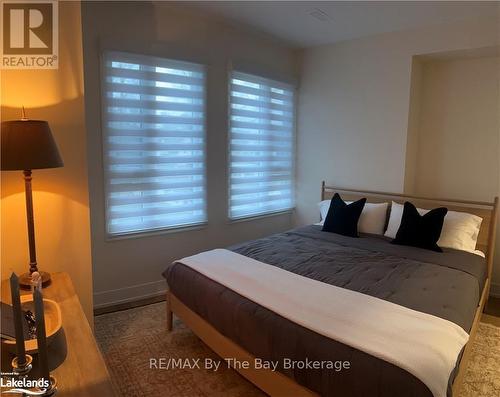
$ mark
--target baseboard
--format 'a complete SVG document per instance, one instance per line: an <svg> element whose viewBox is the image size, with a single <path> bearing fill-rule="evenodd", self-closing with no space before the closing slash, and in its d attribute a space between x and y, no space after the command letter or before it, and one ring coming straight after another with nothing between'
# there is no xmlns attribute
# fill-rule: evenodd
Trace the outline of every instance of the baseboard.
<svg viewBox="0 0 500 397"><path fill-rule="evenodd" d="M497 297L495 298L500 298L500 284L492 283L490 289L490 296Z"/></svg>
<svg viewBox="0 0 500 397"><path fill-rule="evenodd" d="M94 309L100 309L121 304L137 301L149 298L153 298L166 293L167 287L165 279L152 282L145 283L118 289L110 290L94 293Z"/></svg>

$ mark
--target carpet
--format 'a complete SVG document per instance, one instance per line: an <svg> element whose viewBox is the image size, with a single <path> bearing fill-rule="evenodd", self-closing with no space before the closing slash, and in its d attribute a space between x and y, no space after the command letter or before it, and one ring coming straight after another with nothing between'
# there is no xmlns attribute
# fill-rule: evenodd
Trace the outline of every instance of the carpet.
<svg viewBox="0 0 500 397"><path fill-rule="evenodd" d="M459 397L496 397L500 396L500 327L484 323L480 323L476 337L472 349L472 354L468 364L463 387Z"/></svg>
<svg viewBox="0 0 500 397"><path fill-rule="evenodd" d="M166 321L165 302L155 304L95 317L95 330L96 338L109 369L116 396L138 397L149 396L179 397L226 396L244 397L265 396L263 393L233 370L229 368L179 320L174 319L174 330L168 334L166 330ZM463 390L459 397L500 397L500 328L481 322L472 351L472 355L466 374ZM205 369L201 362L207 358L222 363L217 371ZM184 368L165 369L168 364L184 365ZM196 359L200 360L198 369ZM160 361L161 357L167 360Z"/></svg>

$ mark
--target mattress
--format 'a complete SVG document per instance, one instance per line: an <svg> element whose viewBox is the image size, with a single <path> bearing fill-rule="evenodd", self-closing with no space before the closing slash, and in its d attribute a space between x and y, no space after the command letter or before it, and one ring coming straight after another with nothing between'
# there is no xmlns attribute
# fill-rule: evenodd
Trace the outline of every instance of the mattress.
<svg viewBox="0 0 500 397"><path fill-rule="evenodd" d="M235 252L300 275L330 284L363 293L454 322L469 332L486 278L486 266L484 258L466 252L448 249L441 253L391 244L386 238L363 235L357 239L320 231L322 227L313 225L230 247ZM169 266L164 273L172 293L191 309L211 324L220 332L256 357L281 362L286 358L299 361L312 360L331 360L350 361L351 369L339 373L328 369L279 369L285 374L304 386L322 395L361 396L413 396L417 397L431 396L430 391L422 382L403 369L309 330L243 297L186 266L176 263ZM454 376L453 372L449 380L450 389Z"/></svg>

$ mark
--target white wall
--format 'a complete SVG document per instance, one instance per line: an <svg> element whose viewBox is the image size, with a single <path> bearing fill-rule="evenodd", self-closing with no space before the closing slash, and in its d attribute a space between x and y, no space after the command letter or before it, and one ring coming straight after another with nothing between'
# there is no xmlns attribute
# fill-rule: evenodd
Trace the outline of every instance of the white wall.
<svg viewBox="0 0 500 397"><path fill-rule="evenodd" d="M411 178L415 170L406 170L407 154L406 148L415 146L416 142L411 130L408 136L409 120L418 117L418 106L410 106L411 73L413 56L418 55L495 46L499 44L498 19L492 18L471 21L412 31L391 33L307 49L302 54L301 80L298 116L298 159L297 164L298 182L296 224L306 224L318 219L316 204L319 200L320 181L324 179L329 185L397 192L403 192L405 185L405 175ZM497 269L496 282L500 282L500 275ZM498 183L492 179L491 183L494 187Z"/></svg>
<svg viewBox="0 0 500 397"><path fill-rule="evenodd" d="M94 296L95 306L102 306L122 300L126 300L154 294L164 290L166 285L161 273L172 260L204 250L219 247L285 230L292 226L292 214L287 214L241 222L229 222L227 216L226 154L227 150L227 77L230 62L246 65L252 70L289 79L295 77L296 67L294 52L266 38L258 37L243 30L229 26L218 20L210 19L179 8L166 5L146 3L86 2L82 6L85 67L86 110L88 137L94 283ZM197 230L170 233L134 239L107 241L105 236L100 107L99 56L101 49L115 49L166 57L190 60L208 65L207 130L208 216L208 226Z"/></svg>

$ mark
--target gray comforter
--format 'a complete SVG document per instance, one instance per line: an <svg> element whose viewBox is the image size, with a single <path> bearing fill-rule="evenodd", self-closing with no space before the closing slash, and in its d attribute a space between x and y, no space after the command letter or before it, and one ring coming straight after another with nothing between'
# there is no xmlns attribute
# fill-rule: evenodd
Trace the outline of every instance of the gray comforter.
<svg viewBox="0 0 500 397"><path fill-rule="evenodd" d="M367 235L357 239L324 232L317 226L307 226L228 248L235 252L310 278L377 297L409 308L450 320L466 330L470 330L485 280L486 269L485 260L479 256L455 250L447 250L443 253L390 244L386 239ZM220 332L237 343L255 356L280 362L285 358L296 360L349 360L352 367L347 371L337 372L326 369L308 369L280 370L306 387L323 395L377 397L431 396L430 391L422 382L401 368L306 329L241 296L184 265L177 263L168 267L164 274L173 293L185 304L214 326ZM449 379L450 386L454 377L453 373Z"/></svg>

